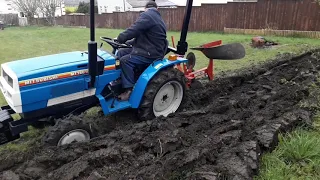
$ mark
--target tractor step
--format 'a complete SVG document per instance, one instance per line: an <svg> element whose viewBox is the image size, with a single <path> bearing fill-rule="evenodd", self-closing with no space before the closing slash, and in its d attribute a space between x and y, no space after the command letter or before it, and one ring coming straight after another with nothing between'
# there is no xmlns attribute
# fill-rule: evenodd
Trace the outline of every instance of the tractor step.
<svg viewBox="0 0 320 180"><path fill-rule="evenodd" d="M101 95L96 95L98 98L102 109L105 115L116 112L126 109L131 107L131 103L130 105L129 101L118 101L117 99L111 98L107 100Z"/></svg>

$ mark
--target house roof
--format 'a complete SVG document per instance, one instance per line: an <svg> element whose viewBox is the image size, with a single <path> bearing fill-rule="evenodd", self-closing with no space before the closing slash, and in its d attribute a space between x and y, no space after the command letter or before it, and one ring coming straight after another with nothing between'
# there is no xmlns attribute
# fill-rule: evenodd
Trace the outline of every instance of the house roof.
<svg viewBox="0 0 320 180"><path fill-rule="evenodd" d="M64 3L66 7L71 7L78 6L80 2L90 3L89 2L91 1L89 0L64 0ZM97 1L95 0L95 5L97 5Z"/></svg>
<svg viewBox="0 0 320 180"><path fill-rule="evenodd" d="M146 3L151 0L127 0L127 4L128 2L133 8L144 7L145 7ZM165 7L172 6L176 6L176 4L168 0L155 0L156 4L157 2L158 7Z"/></svg>

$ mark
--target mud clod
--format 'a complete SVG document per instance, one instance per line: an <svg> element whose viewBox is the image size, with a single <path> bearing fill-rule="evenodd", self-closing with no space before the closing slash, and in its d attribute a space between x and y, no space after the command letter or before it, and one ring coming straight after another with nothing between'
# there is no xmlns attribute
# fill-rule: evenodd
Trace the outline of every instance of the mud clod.
<svg viewBox="0 0 320 180"><path fill-rule="evenodd" d="M86 180L106 180L108 179L98 173L99 172L95 171L93 172L92 173Z"/></svg>
<svg viewBox="0 0 320 180"><path fill-rule="evenodd" d="M272 87L268 85L263 85L262 87L270 91L272 90Z"/></svg>
<svg viewBox="0 0 320 180"><path fill-rule="evenodd" d="M205 180L226 179L252 179L259 171L260 158L263 152L273 150L278 142L278 133L290 130L300 124L310 124L314 109L309 109L299 103L303 100L314 99L307 87L317 83L318 73L320 62L315 52L308 52L298 57L294 57L290 54L286 56L281 56L275 60L260 66L239 71L227 76L219 76L213 81L206 84L201 88L189 91L187 103L183 103L183 111L173 114L166 118L162 117L149 121L137 123L135 117L128 111L109 117L100 116L90 121L97 122L97 126L112 124L113 130L88 142L73 144L62 147L44 147L27 161L16 160L8 156L0 155L0 162L11 162L10 166L0 166L6 172L1 175L22 179L50 179L64 180L79 179L83 180L100 179L201 179Z"/></svg>
<svg viewBox="0 0 320 180"><path fill-rule="evenodd" d="M41 174L42 176L44 171L46 171L42 168L38 167L27 167L24 171L25 175L29 177L33 178L37 179L35 178L41 177Z"/></svg>
<svg viewBox="0 0 320 180"><path fill-rule="evenodd" d="M274 124L270 125L265 125L260 128L256 130L257 138L258 142L262 145L261 146L267 149L273 149L275 145L276 146L278 142L278 138L277 138L281 124Z"/></svg>
<svg viewBox="0 0 320 180"><path fill-rule="evenodd" d="M0 179L5 180L20 180L20 179L19 175L18 175L12 171L10 170L8 171L6 171L1 174L3 175L0 175Z"/></svg>

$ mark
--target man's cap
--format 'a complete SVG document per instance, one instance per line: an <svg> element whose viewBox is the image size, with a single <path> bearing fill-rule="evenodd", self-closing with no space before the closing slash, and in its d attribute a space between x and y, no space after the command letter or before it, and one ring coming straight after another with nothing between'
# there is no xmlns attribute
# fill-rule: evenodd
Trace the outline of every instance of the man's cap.
<svg viewBox="0 0 320 180"><path fill-rule="evenodd" d="M146 3L145 8L157 8L157 5L155 1L150 1Z"/></svg>

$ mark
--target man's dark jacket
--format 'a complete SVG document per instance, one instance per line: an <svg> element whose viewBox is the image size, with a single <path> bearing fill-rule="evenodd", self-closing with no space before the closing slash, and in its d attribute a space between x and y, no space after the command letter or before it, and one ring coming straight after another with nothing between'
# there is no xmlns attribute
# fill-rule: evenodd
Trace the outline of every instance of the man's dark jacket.
<svg viewBox="0 0 320 180"><path fill-rule="evenodd" d="M118 35L117 39L120 43L124 43L129 40L135 38L132 44L133 45L133 49L131 53L132 55L136 55L144 57L151 59L161 59L164 57L167 50L168 44L166 33L166 26L160 14L157 9L151 7L148 11L141 13L139 17L134 24L123 32Z"/></svg>

